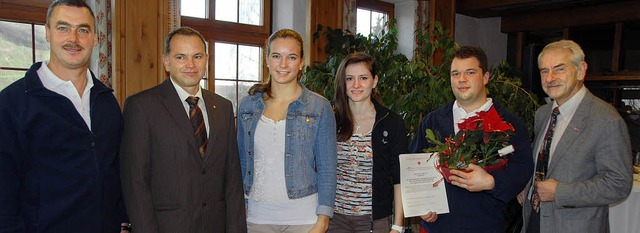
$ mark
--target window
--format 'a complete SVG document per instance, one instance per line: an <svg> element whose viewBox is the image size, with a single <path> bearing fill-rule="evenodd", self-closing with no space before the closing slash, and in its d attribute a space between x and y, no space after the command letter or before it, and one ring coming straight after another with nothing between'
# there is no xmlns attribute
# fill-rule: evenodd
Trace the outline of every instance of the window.
<svg viewBox="0 0 640 233"><path fill-rule="evenodd" d="M234 112L237 112L237 104L244 97L251 86L261 81L264 75L263 61L264 57L262 48L270 32L270 1L260 0L182 0L181 5L182 25L191 27L203 34L209 44L208 48L209 56L209 67L206 77L212 77L203 81L203 87L214 91L218 94L230 100L234 106Z"/></svg>
<svg viewBox="0 0 640 233"><path fill-rule="evenodd" d="M200 18L204 19L207 18L207 1L205 0L182 0L181 3L181 16L186 16L191 17Z"/></svg>
<svg viewBox="0 0 640 233"><path fill-rule="evenodd" d="M378 36L380 36L385 28L386 30L385 24L388 20L388 16L383 13L369 10L358 8L357 11L357 24L356 28L358 33L367 36L371 34Z"/></svg>
<svg viewBox="0 0 640 233"><path fill-rule="evenodd" d="M218 94L230 100L236 108L239 100L248 95L249 88L260 81L262 76L262 51L261 47L241 45L229 43L215 42L215 55L213 56L216 61L215 77L215 89Z"/></svg>
<svg viewBox="0 0 640 233"><path fill-rule="evenodd" d="M234 0L230 0L226 1L216 1L216 10L215 19L220 21L224 21L252 25L261 26L263 22L262 23L261 11L262 5L261 0L246 0L242 1Z"/></svg>
<svg viewBox="0 0 640 233"><path fill-rule="evenodd" d="M358 0L357 3L356 21L357 23L356 28L356 32L365 36L372 34L379 36L383 31L389 29L385 26L389 20L389 19L393 18L394 6L393 4L375 0Z"/></svg>
<svg viewBox="0 0 640 233"><path fill-rule="evenodd" d="M35 62L49 59L49 45L46 41L44 25L40 25L31 23L21 23L6 21L0 21L0 91L15 81L23 77L30 66Z"/></svg>

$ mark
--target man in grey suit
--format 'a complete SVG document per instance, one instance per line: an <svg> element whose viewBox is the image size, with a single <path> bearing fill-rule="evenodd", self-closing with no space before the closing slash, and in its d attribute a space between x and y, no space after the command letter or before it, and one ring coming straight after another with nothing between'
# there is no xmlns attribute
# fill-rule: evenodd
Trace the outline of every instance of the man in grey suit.
<svg viewBox="0 0 640 233"><path fill-rule="evenodd" d="M543 90L555 101L542 107L536 112L534 130L536 137L534 152L536 164L536 174L519 198L524 199L523 206L524 226L522 232L557 232L562 233L609 232L608 219L608 208L610 204L623 200L629 193L632 186L632 173L630 141L627 128L623 120L612 106L591 94L583 84L588 64L584 61L584 53L578 44L567 39L548 44L538 56L538 62Z"/></svg>
<svg viewBox="0 0 640 233"><path fill-rule="evenodd" d="M128 212L134 231L138 233L186 232L192 233L229 232L246 232L245 210L233 112L231 102L222 97L200 87L200 80L204 75L208 58L204 39L200 33L191 28L183 27L170 32L166 40L163 61L165 68L171 77L157 86L134 95L127 99L124 106L124 131L121 149L121 171L123 190Z"/></svg>

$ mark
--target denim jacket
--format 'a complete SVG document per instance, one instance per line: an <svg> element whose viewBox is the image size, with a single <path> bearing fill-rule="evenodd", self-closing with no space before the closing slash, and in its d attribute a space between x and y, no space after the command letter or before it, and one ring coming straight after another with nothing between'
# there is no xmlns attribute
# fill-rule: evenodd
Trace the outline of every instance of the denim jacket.
<svg viewBox="0 0 640 233"><path fill-rule="evenodd" d="M323 97L310 91L303 85L299 83L302 88L302 93L298 99L289 104L286 118L285 141L285 179L288 198L295 199L305 197L318 192L318 207L315 213L333 217L336 188L336 124L330 103ZM244 188L246 197L250 194L254 178L254 131L265 107L263 99L263 93L257 93L246 97L240 103L238 113L238 148L241 164Z"/></svg>

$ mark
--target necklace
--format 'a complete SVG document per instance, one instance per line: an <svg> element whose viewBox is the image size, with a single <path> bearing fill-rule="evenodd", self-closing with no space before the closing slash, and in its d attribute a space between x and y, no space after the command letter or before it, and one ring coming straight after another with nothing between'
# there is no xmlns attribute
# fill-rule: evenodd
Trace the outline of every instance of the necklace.
<svg viewBox="0 0 640 233"><path fill-rule="evenodd" d="M366 117L367 118L374 118L371 120L375 120L375 109L373 109L363 114L366 116L361 120L365 121L365 125L368 125ZM359 132L360 127L361 129L360 121L354 120L355 126L353 133Z"/></svg>

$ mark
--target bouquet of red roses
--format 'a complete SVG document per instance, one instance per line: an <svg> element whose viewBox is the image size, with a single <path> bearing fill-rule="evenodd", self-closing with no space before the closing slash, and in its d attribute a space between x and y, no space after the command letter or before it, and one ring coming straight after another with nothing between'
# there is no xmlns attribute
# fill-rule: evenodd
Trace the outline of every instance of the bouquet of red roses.
<svg viewBox="0 0 640 233"><path fill-rule="evenodd" d="M426 152L439 152L438 168L441 169L464 169L470 164L475 164L480 166L489 172L499 169L505 166L508 160L504 156L514 151L513 146L509 144L509 137L515 133L514 127L510 124L502 120L493 106L487 111L480 111L475 116L464 119L464 121L458 124L460 130L452 137L445 138L444 142L440 141L439 136L429 129L427 129L426 136L428 142L436 146L423 150Z"/></svg>

